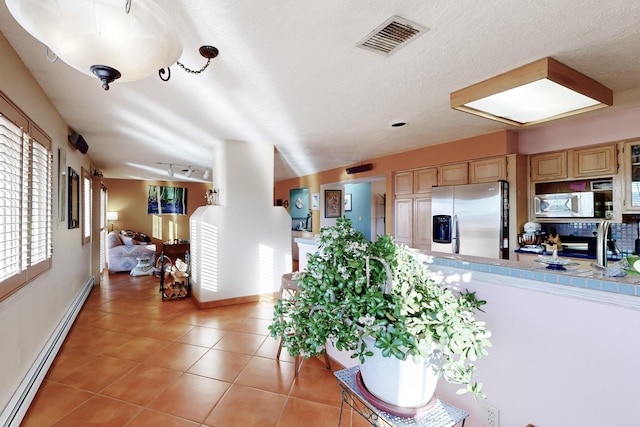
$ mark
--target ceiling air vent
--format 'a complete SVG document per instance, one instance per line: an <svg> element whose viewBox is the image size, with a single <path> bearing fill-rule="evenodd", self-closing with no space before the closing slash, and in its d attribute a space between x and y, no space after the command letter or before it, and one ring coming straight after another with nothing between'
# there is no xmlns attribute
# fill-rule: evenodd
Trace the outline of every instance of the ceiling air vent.
<svg viewBox="0 0 640 427"><path fill-rule="evenodd" d="M386 55L390 55L401 48L409 41L414 39L421 34L428 31L428 28L397 16L393 16L386 21L358 43L357 46L362 48Z"/></svg>

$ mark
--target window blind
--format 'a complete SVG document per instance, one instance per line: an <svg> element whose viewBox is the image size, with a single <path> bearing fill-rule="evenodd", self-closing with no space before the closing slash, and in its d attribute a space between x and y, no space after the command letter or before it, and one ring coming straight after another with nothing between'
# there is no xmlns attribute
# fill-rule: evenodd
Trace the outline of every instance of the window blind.
<svg viewBox="0 0 640 427"><path fill-rule="evenodd" d="M83 186L83 213L82 217L83 221L83 244L89 243L91 236L91 228L92 224L91 217L91 179L88 173L83 168L82 172Z"/></svg>
<svg viewBox="0 0 640 427"><path fill-rule="evenodd" d="M24 171L23 156L23 144L22 131L4 116L0 115L0 257L3 261L0 267L0 281L12 276L18 274L26 268L23 257L22 248L22 239L23 231L22 226L23 192Z"/></svg>
<svg viewBox="0 0 640 427"><path fill-rule="evenodd" d="M28 125L39 138L45 139L44 144L31 138L29 134L15 124L6 116L0 113L0 299L41 272L50 267L52 254L52 169L53 161L48 137L34 125Z"/></svg>
<svg viewBox="0 0 640 427"><path fill-rule="evenodd" d="M29 264L33 265L46 260L51 256L51 228L50 224L51 216L51 187L52 177L51 170L52 161L49 150L34 139L32 143L31 189L30 193L31 213L29 230L31 239Z"/></svg>

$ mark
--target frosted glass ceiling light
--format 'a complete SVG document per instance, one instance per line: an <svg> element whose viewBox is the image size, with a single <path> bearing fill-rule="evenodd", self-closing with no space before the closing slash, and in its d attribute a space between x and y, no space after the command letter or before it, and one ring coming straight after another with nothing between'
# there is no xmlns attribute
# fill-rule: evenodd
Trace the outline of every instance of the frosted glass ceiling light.
<svg viewBox="0 0 640 427"><path fill-rule="evenodd" d="M169 15L152 0L5 0L8 9L22 27L70 66L90 76L96 75L102 82L105 90L109 90L109 84L118 79L125 82L143 79L157 72L165 82L170 77L162 78L169 66L177 62L183 50L176 28ZM211 46L202 46L199 51L208 63L200 70L191 70L178 63L185 70L194 73L201 73L218 53L217 49Z"/></svg>
<svg viewBox="0 0 640 427"><path fill-rule="evenodd" d="M532 63L473 85L450 94L451 107L455 109L516 126L525 126L576 114L612 105L613 97L611 90L588 77L550 58L545 58Z"/></svg>

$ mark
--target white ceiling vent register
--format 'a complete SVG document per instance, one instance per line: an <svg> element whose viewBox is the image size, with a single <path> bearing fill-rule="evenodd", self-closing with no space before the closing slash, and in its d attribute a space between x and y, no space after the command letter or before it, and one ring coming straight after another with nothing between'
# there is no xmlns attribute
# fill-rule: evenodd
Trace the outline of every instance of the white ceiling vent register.
<svg viewBox="0 0 640 427"><path fill-rule="evenodd" d="M426 32L430 29L411 21L397 16L392 16L372 32L360 41L357 46L371 51L386 55L390 55L404 46L409 41L414 39L421 34Z"/></svg>

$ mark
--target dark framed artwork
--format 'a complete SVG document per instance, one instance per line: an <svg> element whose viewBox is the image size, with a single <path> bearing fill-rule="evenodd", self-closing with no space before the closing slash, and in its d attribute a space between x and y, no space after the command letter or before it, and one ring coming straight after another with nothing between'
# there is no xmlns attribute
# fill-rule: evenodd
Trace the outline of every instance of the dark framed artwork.
<svg viewBox="0 0 640 427"><path fill-rule="evenodd" d="M73 168L69 167L68 168L68 229L79 228L80 222L80 180L79 175Z"/></svg>
<svg viewBox="0 0 640 427"><path fill-rule="evenodd" d="M325 190L325 198L324 202L325 212L325 218L337 218L341 216L341 211L343 203L342 190Z"/></svg>
<svg viewBox="0 0 640 427"><path fill-rule="evenodd" d="M186 215L187 211L187 188L150 185L148 188L148 214L160 215L165 214L169 214Z"/></svg>
<svg viewBox="0 0 640 427"><path fill-rule="evenodd" d="M345 194L344 203L344 208L345 212L349 212L352 211L352 194Z"/></svg>

